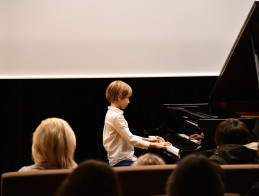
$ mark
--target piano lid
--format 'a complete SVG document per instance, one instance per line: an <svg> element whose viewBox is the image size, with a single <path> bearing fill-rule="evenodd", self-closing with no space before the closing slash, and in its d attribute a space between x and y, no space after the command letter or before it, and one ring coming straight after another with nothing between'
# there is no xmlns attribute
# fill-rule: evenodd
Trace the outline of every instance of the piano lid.
<svg viewBox="0 0 259 196"><path fill-rule="evenodd" d="M259 49L259 1L253 3L253 5L241 30L233 46L223 67L216 83L209 97L209 102L212 107L218 109L227 111L252 112L259 112L259 65L258 61Z"/></svg>

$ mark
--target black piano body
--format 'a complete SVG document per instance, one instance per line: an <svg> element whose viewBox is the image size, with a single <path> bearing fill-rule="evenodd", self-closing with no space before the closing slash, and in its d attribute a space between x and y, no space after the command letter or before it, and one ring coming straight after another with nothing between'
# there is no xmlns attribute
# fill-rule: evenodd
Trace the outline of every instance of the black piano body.
<svg viewBox="0 0 259 196"><path fill-rule="evenodd" d="M202 145L187 148L180 145L178 148L182 151L182 155L174 157L177 159L185 155L185 151L189 152L192 151L210 149L215 148L214 137L215 129L219 123L229 118L237 118L246 123L250 130L255 129L256 121L258 126L259 112L259 63L258 59L259 53L259 2L255 1L229 54L221 71L217 81L210 94L208 103L188 104L161 104L161 114L164 121L161 126L153 130L144 131L145 136L152 135L159 135L167 138L168 136L183 133L188 136L192 134L204 134L204 139Z"/></svg>

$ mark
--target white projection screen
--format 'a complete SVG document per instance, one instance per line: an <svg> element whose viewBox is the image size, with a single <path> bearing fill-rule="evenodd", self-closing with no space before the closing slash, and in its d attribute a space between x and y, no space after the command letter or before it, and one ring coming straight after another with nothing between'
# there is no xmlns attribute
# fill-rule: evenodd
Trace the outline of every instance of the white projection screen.
<svg viewBox="0 0 259 196"><path fill-rule="evenodd" d="M163 77L186 76L217 76L221 70L239 32L253 4L254 0L119 0L0 0L0 78L88 78L121 77Z"/></svg>

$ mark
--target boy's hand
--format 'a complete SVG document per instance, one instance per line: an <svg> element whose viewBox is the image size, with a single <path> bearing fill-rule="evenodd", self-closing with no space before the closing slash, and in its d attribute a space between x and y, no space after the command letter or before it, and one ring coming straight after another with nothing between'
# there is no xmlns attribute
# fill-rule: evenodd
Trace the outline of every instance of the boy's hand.
<svg viewBox="0 0 259 196"><path fill-rule="evenodd" d="M165 141L162 137L156 136L155 136L159 143L160 142L165 142Z"/></svg>
<svg viewBox="0 0 259 196"><path fill-rule="evenodd" d="M161 137L157 136L153 136L149 138L142 138L143 140L151 142L165 142L165 140Z"/></svg>
<svg viewBox="0 0 259 196"><path fill-rule="evenodd" d="M153 137L148 139L150 139L150 142L165 142L165 141L162 137L156 136Z"/></svg>
<svg viewBox="0 0 259 196"><path fill-rule="evenodd" d="M171 146L173 145L169 142L161 142L157 143L151 142L149 147L154 148L159 148L157 149L166 148L166 146Z"/></svg>

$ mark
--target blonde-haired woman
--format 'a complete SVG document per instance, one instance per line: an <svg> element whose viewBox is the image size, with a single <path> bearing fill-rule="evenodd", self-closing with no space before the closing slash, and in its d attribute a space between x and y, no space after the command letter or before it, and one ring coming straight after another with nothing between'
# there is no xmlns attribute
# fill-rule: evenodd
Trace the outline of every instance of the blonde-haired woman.
<svg viewBox="0 0 259 196"><path fill-rule="evenodd" d="M65 120L58 118L49 118L42 121L40 125L38 126L33 134L32 155L33 160L35 164L30 166L22 167L19 171L43 170L46 169L62 169L75 168L77 165L74 159L74 153L76 146L76 138L74 132L70 126Z"/></svg>

